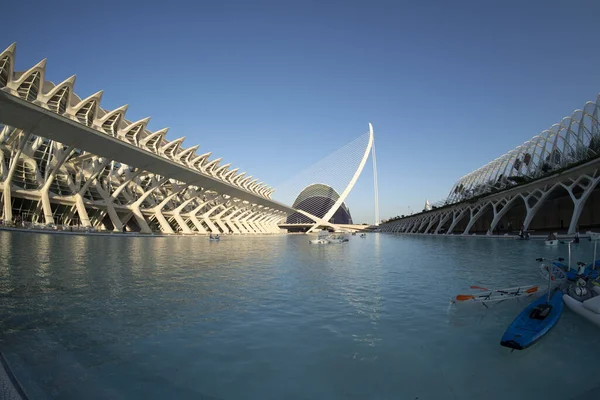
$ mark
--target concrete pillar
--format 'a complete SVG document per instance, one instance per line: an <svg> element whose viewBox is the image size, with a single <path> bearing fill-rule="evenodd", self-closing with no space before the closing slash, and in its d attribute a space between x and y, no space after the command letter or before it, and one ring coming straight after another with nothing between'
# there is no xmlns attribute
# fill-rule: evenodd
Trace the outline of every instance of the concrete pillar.
<svg viewBox="0 0 600 400"><path fill-rule="evenodd" d="M439 231L448 220L452 214L449 212L447 213L441 217L436 229L434 229L436 230L432 233L436 235L440 232Z"/></svg>
<svg viewBox="0 0 600 400"><path fill-rule="evenodd" d="M446 234L451 234L456 226L463 218L467 211L471 211L468 207L461 210L454 210L453 213L453 220Z"/></svg>
<svg viewBox="0 0 600 400"><path fill-rule="evenodd" d="M30 133L25 133L21 138L21 140L17 149L13 156L11 158L9 168L3 187L4 218L7 221L12 221L13 218L12 211L11 182L19 159L25 146L31 135Z"/></svg>
<svg viewBox="0 0 600 400"><path fill-rule="evenodd" d="M47 224L54 223L53 215L50 202L49 195L49 189L58 171L72 153L74 148L70 146L59 155L55 164L51 168L49 172L48 176L45 182L40 191L41 201L43 209L45 223ZM53 147L56 142L52 142Z"/></svg>
<svg viewBox="0 0 600 400"><path fill-rule="evenodd" d="M202 215L203 220L208 226L212 234L213 233L221 233L217 227L209 218L211 214L219 208L224 206L220 203L218 203L218 204L209 209L209 211L208 211Z"/></svg>
<svg viewBox="0 0 600 400"><path fill-rule="evenodd" d="M470 208L470 219L468 224L463 233L463 235L467 235L472 227L481 216L486 210L490 204L489 202L484 204L479 205L479 209L477 209L477 205L475 208ZM475 210L475 214L473 213Z"/></svg>
<svg viewBox="0 0 600 400"><path fill-rule="evenodd" d="M169 180L165 177L161 179L139 197L138 200L131 205L131 210L137 222L141 229L141 233L152 233L152 232L145 218L140 209L141 205L150 194L156 189Z"/></svg>
<svg viewBox="0 0 600 400"><path fill-rule="evenodd" d="M184 233L188 234L193 232L192 231L186 223L181 215L181 211L192 201L196 199L197 198L193 197L189 199L188 199L183 202L173 211L173 215L178 224L181 228L183 233Z"/></svg>
<svg viewBox="0 0 600 400"><path fill-rule="evenodd" d="M519 197L509 195L508 197L496 202L492 202L493 211L494 213L494 217L487 233L487 235L491 235L502 218L511 208L514 204L515 200ZM498 212L498 205L503 205L503 206Z"/></svg>

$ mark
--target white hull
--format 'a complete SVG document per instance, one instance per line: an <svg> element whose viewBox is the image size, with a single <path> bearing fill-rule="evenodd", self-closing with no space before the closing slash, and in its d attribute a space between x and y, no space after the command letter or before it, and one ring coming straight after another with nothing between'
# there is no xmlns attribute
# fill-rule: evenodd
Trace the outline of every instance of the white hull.
<svg viewBox="0 0 600 400"><path fill-rule="evenodd" d="M546 246L555 246L559 244L559 241L557 240L546 240L545 243Z"/></svg>
<svg viewBox="0 0 600 400"><path fill-rule="evenodd" d="M313 240L308 241L312 244L328 244L329 242L328 240L322 239L317 239Z"/></svg>
<svg viewBox="0 0 600 400"><path fill-rule="evenodd" d="M600 240L600 233L593 232L589 232L590 238L592 241L596 241Z"/></svg>
<svg viewBox="0 0 600 400"><path fill-rule="evenodd" d="M600 327L600 314L594 312L584 307L583 303L579 301L574 299L567 294L563 294L563 300L566 306L572 311L578 314L597 326ZM594 289L595 293L600 293L600 288L596 287Z"/></svg>

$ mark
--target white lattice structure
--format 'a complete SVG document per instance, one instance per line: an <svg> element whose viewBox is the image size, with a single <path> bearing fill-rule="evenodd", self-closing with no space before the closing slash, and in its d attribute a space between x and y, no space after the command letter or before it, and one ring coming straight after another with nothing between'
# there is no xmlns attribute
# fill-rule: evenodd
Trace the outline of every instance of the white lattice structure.
<svg viewBox="0 0 600 400"><path fill-rule="evenodd" d="M152 132L147 129L149 118L131 122L126 117L127 105L111 110L105 110L100 106L102 91L82 99L74 91L75 76L57 84L45 80L46 60L42 61L25 72L14 72L16 46L14 44L0 54L0 186L2 206L0 218L10 222L16 217L33 223L74 225L119 231L125 228L143 232L160 231L166 233L278 233L277 223L294 210L270 198L274 189L218 158L210 160L211 152L197 153L199 146L183 147L184 137L170 141L165 138L168 128Z"/></svg>
<svg viewBox="0 0 600 400"><path fill-rule="evenodd" d="M584 207L600 180L600 94L594 102L587 102L584 107L535 137L482 167L460 178L453 187L446 201L437 209L388 222L381 227L382 231L410 233L438 233L442 230L448 234L453 233L460 222L466 218L467 224L461 234L468 234L483 214L491 212L492 218L486 233L491 234L503 218L517 203L525 206L523 226L526 231L539 210L557 189L565 189L572 202L573 209L568 226L568 234L575 233Z"/></svg>

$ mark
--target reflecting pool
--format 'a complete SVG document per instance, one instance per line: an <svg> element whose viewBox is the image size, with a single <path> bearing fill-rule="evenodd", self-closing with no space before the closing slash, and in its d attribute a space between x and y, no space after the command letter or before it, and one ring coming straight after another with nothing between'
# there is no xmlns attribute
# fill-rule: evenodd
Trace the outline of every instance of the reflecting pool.
<svg viewBox="0 0 600 400"><path fill-rule="evenodd" d="M481 306L449 307L449 299L472 285L507 287L541 282L535 257L567 257L566 245L547 249L542 241L519 241L500 239L369 234L367 238L351 237L348 243L337 245L309 245L307 236L225 237L218 243L195 237L127 238L0 232L0 348L31 399L114 399L118 398L261 399L555 399L600 398L598 371L600 329L566 309L556 327L542 341L525 351L511 351L498 345L504 331L526 302L505 302L488 309ZM573 247L573 261L591 261L593 248L588 241Z"/></svg>

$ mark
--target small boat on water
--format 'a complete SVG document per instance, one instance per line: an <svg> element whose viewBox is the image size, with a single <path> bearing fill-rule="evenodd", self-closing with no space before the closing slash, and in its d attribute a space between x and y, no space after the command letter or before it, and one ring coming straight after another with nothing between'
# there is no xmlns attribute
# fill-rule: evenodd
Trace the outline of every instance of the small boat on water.
<svg viewBox="0 0 600 400"><path fill-rule="evenodd" d="M514 299L526 298L538 293L539 287L536 285L525 285L527 286L511 287L513 288L491 290L477 286L473 286L470 288L483 290L482 292L470 294L460 294L454 297L451 301L452 304L470 304L479 303L485 306L489 303L497 302Z"/></svg>
<svg viewBox="0 0 600 400"><path fill-rule="evenodd" d="M562 296L562 298L566 306L572 311L578 314L588 320L592 323L600 327L600 287L590 284L580 279L576 285L571 285Z"/></svg>
<svg viewBox="0 0 600 400"><path fill-rule="evenodd" d="M500 344L505 347L518 350L522 350L534 344L550 331L555 325L562 313L563 308L562 293L559 287L552 288L553 281L552 268L552 263L548 269L548 286L547 293L530 303L515 319L509 326L503 335ZM537 261L552 261L544 258L538 258Z"/></svg>
<svg viewBox="0 0 600 400"><path fill-rule="evenodd" d="M552 265L540 264L540 272L543 278L547 280L548 276L549 269L552 274L550 278L553 282L563 282L567 280L567 276L564 270L558 266Z"/></svg>
<svg viewBox="0 0 600 400"><path fill-rule="evenodd" d="M312 244L329 244L329 242L328 238L329 232L327 230L323 230L318 233L317 239L309 240L309 243Z"/></svg>
<svg viewBox="0 0 600 400"><path fill-rule="evenodd" d="M559 243L559 241L555 239L556 240L545 240L545 245L548 246L557 246Z"/></svg>
<svg viewBox="0 0 600 400"><path fill-rule="evenodd" d="M342 236L338 236L334 235L332 236L331 236L327 239L329 243L336 244L344 243L349 241L350 240Z"/></svg>
<svg viewBox="0 0 600 400"><path fill-rule="evenodd" d="M600 233L594 232L588 232L590 236L590 240L593 241L599 241L600 239Z"/></svg>
<svg viewBox="0 0 600 400"><path fill-rule="evenodd" d="M538 341L554 327L560 316L563 309L562 292L559 288L555 288L547 295L545 294L528 305L516 318L507 329L501 339L500 345L518 350L522 350L532 345Z"/></svg>
<svg viewBox="0 0 600 400"><path fill-rule="evenodd" d="M362 238L366 238L366 234L364 233L363 233L359 236Z"/></svg>

